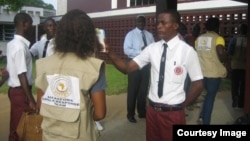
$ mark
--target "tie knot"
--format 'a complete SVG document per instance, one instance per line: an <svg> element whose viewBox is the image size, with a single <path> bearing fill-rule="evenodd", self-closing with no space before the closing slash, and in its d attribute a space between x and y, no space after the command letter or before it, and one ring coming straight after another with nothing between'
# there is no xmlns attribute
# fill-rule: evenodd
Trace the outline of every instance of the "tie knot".
<svg viewBox="0 0 250 141"><path fill-rule="evenodd" d="M165 43L163 44L164 48L167 48L169 46Z"/></svg>

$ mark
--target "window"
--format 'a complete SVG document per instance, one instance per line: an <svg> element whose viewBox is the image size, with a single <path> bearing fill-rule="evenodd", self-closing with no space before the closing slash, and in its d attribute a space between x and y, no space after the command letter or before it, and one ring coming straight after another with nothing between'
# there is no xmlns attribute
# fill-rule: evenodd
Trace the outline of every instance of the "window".
<svg viewBox="0 0 250 141"><path fill-rule="evenodd" d="M130 0L130 6L142 6L155 4L155 0Z"/></svg>
<svg viewBox="0 0 250 141"><path fill-rule="evenodd" d="M12 38L13 40L15 29L14 25L8 24L0 24L0 41L10 41Z"/></svg>

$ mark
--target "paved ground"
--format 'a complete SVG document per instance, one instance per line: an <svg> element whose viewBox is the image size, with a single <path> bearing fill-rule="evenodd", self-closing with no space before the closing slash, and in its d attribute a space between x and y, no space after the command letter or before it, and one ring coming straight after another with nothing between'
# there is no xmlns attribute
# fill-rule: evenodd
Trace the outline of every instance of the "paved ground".
<svg viewBox="0 0 250 141"><path fill-rule="evenodd" d="M101 141L145 141L145 119L138 119L138 123L131 123L127 121L126 116L126 94L119 94L121 95L107 96L107 114L105 119L100 122L104 126L104 130L101 133ZM243 115L243 110L233 110L231 107L231 96L229 92L219 92L217 95L212 115L212 119L211 124L220 124L224 125L233 123L237 117ZM0 114L0 141L8 141L7 137L9 128L9 101L7 95L0 94L0 105L1 109ZM197 119L200 108L195 108L192 110L186 110L188 115L187 118L187 124L197 124ZM199 97L197 105L201 104L203 96Z"/></svg>

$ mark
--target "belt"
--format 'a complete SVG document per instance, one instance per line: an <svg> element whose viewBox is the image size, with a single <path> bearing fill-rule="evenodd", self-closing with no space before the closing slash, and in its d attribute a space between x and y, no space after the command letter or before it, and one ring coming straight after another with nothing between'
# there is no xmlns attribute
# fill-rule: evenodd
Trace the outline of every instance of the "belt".
<svg viewBox="0 0 250 141"><path fill-rule="evenodd" d="M9 87L12 89L22 89L22 86L18 86L16 87ZM30 90L31 88L32 90L32 86L28 86Z"/></svg>
<svg viewBox="0 0 250 141"><path fill-rule="evenodd" d="M149 105L155 109L157 111L164 111L162 112L167 111L176 111L183 110L183 108L181 104L170 105L166 104L151 102L153 101L149 100Z"/></svg>
<svg viewBox="0 0 250 141"><path fill-rule="evenodd" d="M19 89L23 87L19 86L16 86L18 87L9 87L13 89Z"/></svg>

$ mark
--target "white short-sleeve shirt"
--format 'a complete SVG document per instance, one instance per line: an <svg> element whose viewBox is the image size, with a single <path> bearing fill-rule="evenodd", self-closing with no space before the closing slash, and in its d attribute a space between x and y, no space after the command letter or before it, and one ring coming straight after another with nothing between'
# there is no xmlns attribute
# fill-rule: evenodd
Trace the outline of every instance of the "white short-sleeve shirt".
<svg viewBox="0 0 250 141"><path fill-rule="evenodd" d="M47 37L45 34L41 39L31 46L30 51L33 56L38 57L38 59L42 58L43 53L46 41L47 41ZM53 37L51 40L50 38L46 51L46 55L45 57L49 56L53 54L54 54L54 52L55 42Z"/></svg>
<svg viewBox="0 0 250 141"><path fill-rule="evenodd" d="M141 68L150 62L151 66L151 74L149 96L148 94L149 99L155 102L167 104L171 105L178 104L182 103L185 99L184 82L188 73L192 81L201 80L203 77L199 61L197 54L194 49L183 41L181 41L176 35L174 38L167 42L168 47L167 50L167 54L165 68L165 75L164 82L163 95L160 99L158 96L158 84L160 65L161 56L163 51L163 45L166 41L162 40L151 44L146 48L142 51L142 53L133 59L138 65Z"/></svg>
<svg viewBox="0 0 250 141"><path fill-rule="evenodd" d="M23 37L19 35L14 35L14 39L10 41L7 45L7 69L9 73L9 77L8 82L9 87L17 87L21 86L18 76L20 74L26 72L26 75L28 82L29 85L32 85L33 81L32 74L32 57L29 51L29 47L30 43L28 40Z"/></svg>

